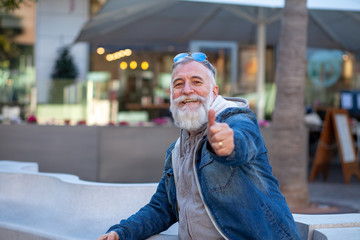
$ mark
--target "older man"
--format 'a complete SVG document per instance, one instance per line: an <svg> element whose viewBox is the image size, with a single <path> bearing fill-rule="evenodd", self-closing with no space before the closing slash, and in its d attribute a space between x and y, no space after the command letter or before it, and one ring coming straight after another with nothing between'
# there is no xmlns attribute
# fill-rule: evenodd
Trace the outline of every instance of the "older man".
<svg viewBox="0 0 360 240"><path fill-rule="evenodd" d="M165 230L178 220L179 224L178 239L204 239L208 240L223 239L300 239L292 216L286 203L285 199L279 191L278 182L272 174L271 167L267 158L267 152L255 116L244 99L236 99L226 100L218 94L218 88L215 82L215 69L207 59L205 53L179 53L174 59L171 87L171 110L175 123L181 130L179 139L168 148L163 175L156 191L149 203L132 216L111 227L106 234L97 239L106 240L145 239Z"/></svg>

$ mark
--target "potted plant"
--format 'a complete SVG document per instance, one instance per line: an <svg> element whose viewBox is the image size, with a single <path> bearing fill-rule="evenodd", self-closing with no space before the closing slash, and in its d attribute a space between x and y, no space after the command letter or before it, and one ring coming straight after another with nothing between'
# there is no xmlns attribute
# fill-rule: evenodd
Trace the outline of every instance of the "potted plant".
<svg viewBox="0 0 360 240"><path fill-rule="evenodd" d="M78 75L78 70L76 66L70 53L70 50L68 46L62 48L59 52L59 56L55 63L53 71L51 76L52 78L52 86L50 94L50 103L55 103L62 104L64 99L63 93L64 87L71 84L75 82L75 80Z"/></svg>

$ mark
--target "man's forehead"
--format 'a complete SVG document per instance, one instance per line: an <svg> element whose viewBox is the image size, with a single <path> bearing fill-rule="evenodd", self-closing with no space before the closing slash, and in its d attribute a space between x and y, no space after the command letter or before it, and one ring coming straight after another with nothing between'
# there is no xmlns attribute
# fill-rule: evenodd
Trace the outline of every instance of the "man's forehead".
<svg viewBox="0 0 360 240"><path fill-rule="evenodd" d="M199 76L204 74L208 77L210 73L209 69L208 69L200 63L199 63L195 61L191 61L183 64L179 64L174 70L172 75L172 79L176 78L176 76L183 75L192 74L190 75Z"/></svg>

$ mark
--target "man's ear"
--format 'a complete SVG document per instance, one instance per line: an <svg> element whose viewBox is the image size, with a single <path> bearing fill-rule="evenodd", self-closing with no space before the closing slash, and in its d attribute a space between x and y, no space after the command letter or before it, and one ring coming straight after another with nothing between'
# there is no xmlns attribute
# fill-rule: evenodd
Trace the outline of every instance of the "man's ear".
<svg viewBox="0 0 360 240"><path fill-rule="evenodd" d="M214 100L218 95L218 86L214 86L212 92L213 90Z"/></svg>

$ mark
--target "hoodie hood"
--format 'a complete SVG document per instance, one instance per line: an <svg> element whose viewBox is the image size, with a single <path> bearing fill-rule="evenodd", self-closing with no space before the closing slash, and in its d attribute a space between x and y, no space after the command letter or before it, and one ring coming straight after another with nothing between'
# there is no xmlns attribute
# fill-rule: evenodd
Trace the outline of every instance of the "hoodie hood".
<svg viewBox="0 0 360 240"><path fill-rule="evenodd" d="M249 108L249 105L247 100L242 98L232 97L227 97L225 98L219 95L218 95L211 105L210 108L210 109L214 109L216 116L220 114L223 111L228 108L232 108L236 107L241 108Z"/></svg>
<svg viewBox="0 0 360 240"><path fill-rule="evenodd" d="M233 102L239 106L237 107L244 108L249 108L249 104L247 100L243 98L239 97L224 97L225 100Z"/></svg>

